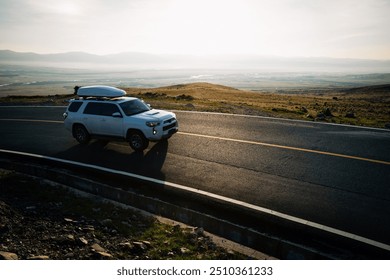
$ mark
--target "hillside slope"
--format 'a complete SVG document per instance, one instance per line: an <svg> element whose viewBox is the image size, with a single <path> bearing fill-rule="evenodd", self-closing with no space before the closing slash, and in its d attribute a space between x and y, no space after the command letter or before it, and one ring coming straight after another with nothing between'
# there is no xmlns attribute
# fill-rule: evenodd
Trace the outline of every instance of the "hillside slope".
<svg viewBox="0 0 390 280"><path fill-rule="evenodd" d="M181 84L155 88L124 88L129 96L135 96L144 100L155 108L176 110L216 112L275 117L357 125L385 128L390 128L390 85L380 85L355 88L320 88L316 89L296 88L277 93L264 91L250 91L240 90L226 86L207 83L191 83L189 84ZM70 95L26 96L10 96L0 99L0 105L67 105L67 100L76 96Z"/></svg>

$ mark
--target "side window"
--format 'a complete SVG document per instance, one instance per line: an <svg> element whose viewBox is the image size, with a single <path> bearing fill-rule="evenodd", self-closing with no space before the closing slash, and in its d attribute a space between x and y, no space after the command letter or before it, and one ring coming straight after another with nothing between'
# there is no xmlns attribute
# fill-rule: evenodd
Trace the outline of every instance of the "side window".
<svg viewBox="0 0 390 280"><path fill-rule="evenodd" d="M100 110L100 106L101 104L93 102L89 102L91 103L88 103L84 111L84 114L99 115Z"/></svg>
<svg viewBox="0 0 390 280"><path fill-rule="evenodd" d="M114 113L119 112L118 106L114 104L110 104L107 103L103 104L102 104L101 108L100 115L108 116L112 116L113 114Z"/></svg>
<svg viewBox="0 0 390 280"><path fill-rule="evenodd" d="M112 116L113 113L118 112L119 112L117 105L113 104L105 103L93 102L89 102L86 107L84 111L84 114L100 115L105 116Z"/></svg>
<svg viewBox="0 0 390 280"><path fill-rule="evenodd" d="M72 102L69 106L68 111L73 112L77 112L81 106L82 104L82 102Z"/></svg>

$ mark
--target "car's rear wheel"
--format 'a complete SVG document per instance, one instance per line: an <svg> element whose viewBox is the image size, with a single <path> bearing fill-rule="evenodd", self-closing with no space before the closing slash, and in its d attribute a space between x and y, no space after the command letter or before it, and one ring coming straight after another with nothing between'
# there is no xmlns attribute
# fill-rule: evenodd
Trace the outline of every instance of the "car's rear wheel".
<svg viewBox="0 0 390 280"><path fill-rule="evenodd" d="M128 138L129 144L132 149L136 151L141 151L145 150L148 146L149 145L149 141L141 132L137 131L131 131L130 133L129 131Z"/></svg>
<svg viewBox="0 0 390 280"><path fill-rule="evenodd" d="M87 144L90 140L90 136L88 132L84 126L82 125L75 125L73 129L73 135L76 140L81 144Z"/></svg>

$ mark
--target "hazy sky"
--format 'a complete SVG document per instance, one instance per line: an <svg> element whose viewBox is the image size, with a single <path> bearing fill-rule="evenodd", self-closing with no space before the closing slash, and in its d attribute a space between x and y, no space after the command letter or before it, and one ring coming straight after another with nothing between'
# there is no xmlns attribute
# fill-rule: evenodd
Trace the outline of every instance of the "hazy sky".
<svg viewBox="0 0 390 280"><path fill-rule="evenodd" d="M0 49L9 49L17 51L44 53L53 53L73 51L82 51L97 54L108 54L131 51L152 53L195 54L251 54L285 56L316 56L357 58L390 59L390 0L109 0L0 0Z"/></svg>

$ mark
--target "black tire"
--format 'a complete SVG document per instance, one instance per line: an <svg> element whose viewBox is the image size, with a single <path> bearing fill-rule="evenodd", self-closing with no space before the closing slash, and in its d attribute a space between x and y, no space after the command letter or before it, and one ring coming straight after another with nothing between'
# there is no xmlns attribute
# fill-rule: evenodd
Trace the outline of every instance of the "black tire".
<svg viewBox="0 0 390 280"><path fill-rule="evenodd" d="M149 141L141 132L137 131L130 131L127 138L130 146L133 150L137 151L141 151L145 150L148 146L149 145Z"/></svg>
<svg viewBox="0 0 390 280"><path fill-rule="evenodd" d="M91 139L89 134L85 127L82 125L75 125L73 129L73 135L74 137L79 143L83 145L87 144L90 140Z"/></svg>

